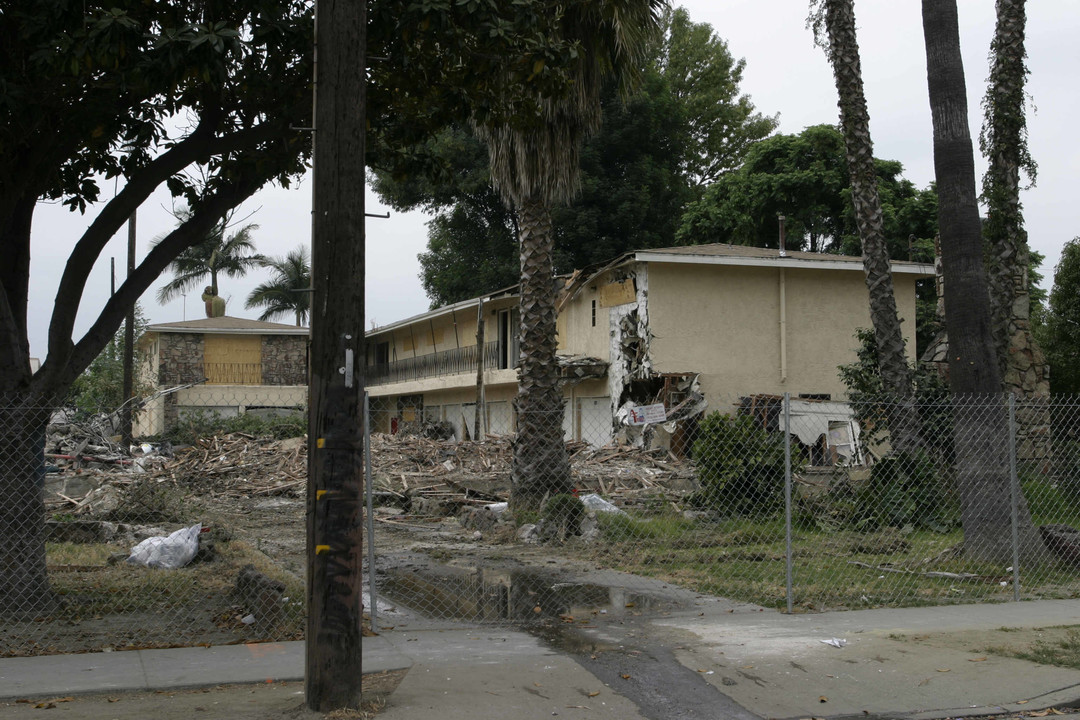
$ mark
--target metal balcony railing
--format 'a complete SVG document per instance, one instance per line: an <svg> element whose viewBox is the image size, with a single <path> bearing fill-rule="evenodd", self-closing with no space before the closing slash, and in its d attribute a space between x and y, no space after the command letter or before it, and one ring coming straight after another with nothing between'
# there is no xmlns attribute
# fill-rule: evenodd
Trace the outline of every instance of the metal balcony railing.
<svg viewBox="0 0 1080 720"><path fill-rule="evenodd" d="M383 364L367 365L365 380L367 386L409 381L425 378L471 373L475 374L477 367L477 346L473 345L461 348L433 353ZM484 359L485 370L499 368L499 360L500 350L498 341L483 345Z"/></svg>

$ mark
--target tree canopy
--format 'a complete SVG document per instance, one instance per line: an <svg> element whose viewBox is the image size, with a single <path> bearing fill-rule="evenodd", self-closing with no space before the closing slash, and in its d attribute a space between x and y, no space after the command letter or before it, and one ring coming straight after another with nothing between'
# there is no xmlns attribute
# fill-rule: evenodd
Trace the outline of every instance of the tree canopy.
<svg viewBox="0 0 1080 720"><path fill-rule="evenodd" d="M788 249L859 255L860 249L850 195L850 179L846 162L843 136L834 125L816 125L797 134L772 136L751 146L741 167L707 188L702 198L688 206L677 233L677 241L688 244L719 242L776 248L778 240L777 215L785 215ZM902 176L902 166L898 161L875 160L885 233L891 259L908 259L909 238L923 250L922 260L932 260L932 242L936 232L937 198L932 188L920 190Z"/></svg>
<svg viewBox="0 0 1080 720"><path fill-rule="evenodd" d="M98 354L135 301L176 256L206 236L222 217L268 182L288 183L306 170L311 149L312 0L207 0L196 4L134 0L45 0L6 6L0 19L0 244L9 260L0 269L0 392L59 395ZM382 58L369 71L367 110L371 158L385 168L409 167L417 143L458 117L538 117L538 98L568 93L566 76L581 44L552 32L557 16L545 3L414 3L401 0L379 0L369 4L369 54ZM162 184L187 203L192 215L155 245L99 313L84 337L73 338L75 319L89 273L106 244L138 206ZM30 375L27 325L31 223L38 200L60 201L79 212L95 213L88 229L71 247L50 322L48 355L39 373ZM114 199L102 197L102 182L123 180Z"/></svg>
<svg viewBox="0 0 1080 720"><path fill-rule="evenodd" d="M216 224L203 241L184 250L170 264L169 268L173 274L173 279L158 289L156 297L159 303L164 304L181 294L196 289L208 279L214 295L221 295L217 277L222 273L231 278L242 277L249 270L263 264L265 258L257 252L252 233L259 228L257 224L247 224L232 233L227 231L227 218ZM181 224L189 213L186 209L177 214Z"/></svg>
<svg viewBox="0 0 1080 720"><path fill-rule="evenodd" d="M1076 237L1065 244L1054 273L1054 283L1049 296L1049 304L1037 334L1051 367L1050 382L1052 392L1056 394L1080 394L1080 237Z"/></svg>
<svg viewBox="0 0 1080 720"><path fill-rule="evenodd" d="M614 85L606 88L601 98L602 122L599 134L583 146L580 156L580 193L571 205L553 209L556 271L562 272L609 259L630 249L674 245L675 221L686 204L700 193L700 183L738 163L745 147L773 131L777 120L758 114L747 96L738 94L744 62L734 58L709 25L691 22L684 9L666 13L664 36L650 47L651 60L643 69L639 92L624 102ZM373 185L384 201L399 210L421 208L437 215L429 225L428 252L421 254L422 280L434 307L517 283L518 265L515 212L504 209L491 186L484 147L465 128L455 127L411 149L411 167L379 168ZM708 84L695 79L702 75L710 78Z"/></svg>
<svg viewBox="0 0 1080 720"><path fill-rule="evenodd" d="M270 271L271 279L260 284L252 290L245 302L245 308L263 308L258 320L267 321L284 316L292 316L298 328L308 321L310 307L311 283L311 269L308 251L306 245L301 245L283 257L262 258L260 265Z"/></svg>

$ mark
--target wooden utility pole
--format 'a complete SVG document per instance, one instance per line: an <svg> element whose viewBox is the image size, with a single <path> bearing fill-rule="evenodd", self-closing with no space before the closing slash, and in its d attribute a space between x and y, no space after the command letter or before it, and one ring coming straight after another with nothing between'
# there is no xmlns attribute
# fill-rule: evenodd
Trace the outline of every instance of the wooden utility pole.
<svg viewBox="0 0 1080 720"><path fill-rule="evenodd" d="M132 434L132 407L130 401L133 395L134 387L133 377L134 367L134 345L135 303L128 310L125 322L125 327L123 355L123 397L124 403L121 415L121 429L122 443L125 448L130 448L133 441ZM136 214L134 211L128 221L127 269L127 278L131 277L135 268Z"/></svg>
<svg viewBox="0 0 1080 720"><path fill-rule="evenodd" d="M318 0L316 15L316 81L313 204L311 348L307 528L308 550L308 618L306 632L306 704L318 712L359 707L361 688L361 586L363 463L363 357L364 288L365 96L366 7L364 0Z"/></svg>
<svg viewBox="0 0 1080 720"><path fill-rule="evenodd" d="M484 308L483 298L479 298L478 302L477 319L477 334L476 338L477 350L477 379L476 400L474 420L474 440L484 441L486 430L484 426L485 411L484 356L485 337Z"/></svg>

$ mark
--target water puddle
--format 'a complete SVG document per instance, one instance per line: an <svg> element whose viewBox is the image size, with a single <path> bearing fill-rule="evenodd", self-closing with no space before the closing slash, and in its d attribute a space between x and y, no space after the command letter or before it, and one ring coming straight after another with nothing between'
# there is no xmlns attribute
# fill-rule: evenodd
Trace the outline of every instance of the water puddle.
<svg viewBox="0 0 1080 720"><path fill-rule="evenodd" d="M595 615L637 614L648 611L672 609L678 604L672 600L621 586L581 582L569 582L554 573L531 570L508 570L485 568L444 567L388 571L381 577L380 590L381 594L430 618L483 622L511 622L519 623Z"/></svg>

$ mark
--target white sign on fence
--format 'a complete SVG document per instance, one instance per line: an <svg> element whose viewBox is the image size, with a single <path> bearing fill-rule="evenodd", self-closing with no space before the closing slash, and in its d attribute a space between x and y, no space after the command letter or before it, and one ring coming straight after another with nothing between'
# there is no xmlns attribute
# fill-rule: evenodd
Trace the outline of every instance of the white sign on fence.
<svg viewBox="0 0 1080 720"><path fill-rule="evenodd" d="M653 404L644 406L635 406L630 409L629 417L631 425L638 425L664 423L667 419L664 404Z"/></svg>

